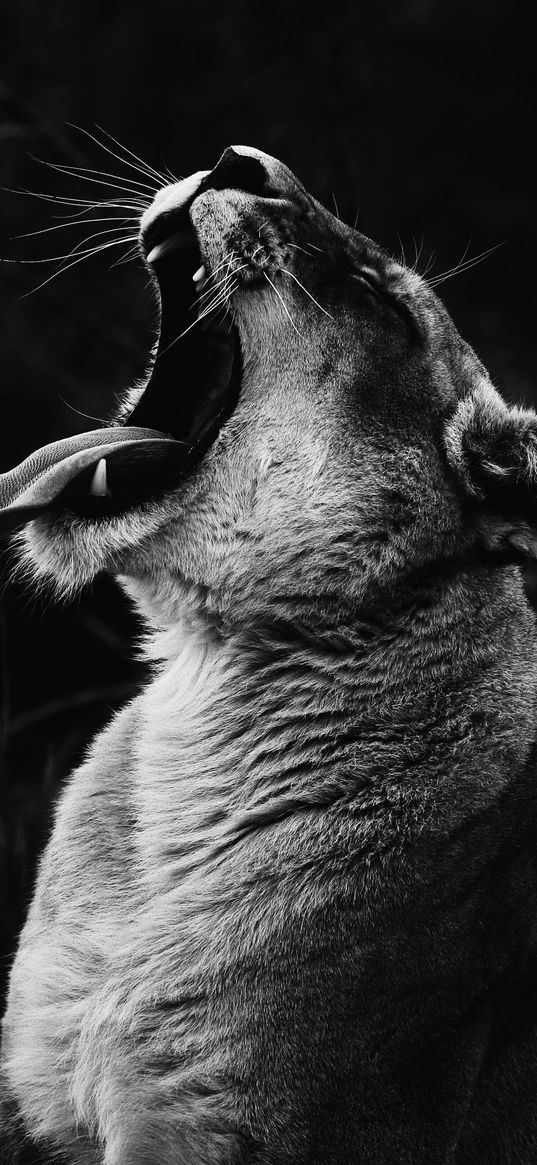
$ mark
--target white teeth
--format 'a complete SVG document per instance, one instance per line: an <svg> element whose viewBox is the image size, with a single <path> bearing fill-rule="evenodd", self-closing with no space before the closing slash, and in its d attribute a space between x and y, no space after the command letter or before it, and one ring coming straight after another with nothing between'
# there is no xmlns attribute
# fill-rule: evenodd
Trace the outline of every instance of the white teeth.
<svg viewBox="0 0 537 1165"><path fill-rule="evenodd" d="M156 246L147 254L147 263L151 264L160 256L162 249L160 246Z"/></svg>
<svg viewBox="0 0 537 1165"><path fill-rule="evenodd" d="M107 479L106 458L101 458L98 462L91 482L89 491L91 495L102 497L110 495L107 484Z"/></svg>
<svg viewBox="0 0 537 1165"><path fill-rule="evenodd" d="M202 264L194 274L192 278L196 286L197 291L201 290L205 283L207 279L206 270L204 265Z"/></svg>
<svg viewBox="0 0 537 1165"><path fill-rule="evenodd" d="M147 262L152 265L159 259L170 253L181 249L191 241L191 233L184 229L182 229L156 245L147 255Z"/></svg>

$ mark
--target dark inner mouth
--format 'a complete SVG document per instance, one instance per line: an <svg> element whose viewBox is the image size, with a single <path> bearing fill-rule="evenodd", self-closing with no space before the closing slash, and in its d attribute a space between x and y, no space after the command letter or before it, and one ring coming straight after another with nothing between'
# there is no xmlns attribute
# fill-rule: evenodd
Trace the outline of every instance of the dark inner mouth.
<svg viewBox="0 0 537 1165"><path fill-rule="evenodd" d="M161 305L161 326L157 353L149 382L126 424L160 430L185 444L183 470L199 461L233 410L238 400L242 375L241 348L237 330L218 292L218 276L214 278L206 271L207 280L198 292L192 276L204 263L194 230L183 209L182 214L159 219L144 245L147 252L159 242L180 234L180 248L157 259L153 267L158 281Z"/></svg>
<svg viewBox="0 0 537 1165"><path fill-rule="evenodd" d="M68 508L89 519L109 518L172 488L200 461L235 408L239 397L243 364L238 332L228 311L218 274L194 281L193 276L205 264L186 206L174 214L158 216L150 238L142 240L147 253L158 246L150 264L160 287L161 323L157 354L147 386L125 423L59 440L38 450L15 468L0 476L0 530L10 530L45 512ZM165 246L172 239L173 248Z"/></svg>

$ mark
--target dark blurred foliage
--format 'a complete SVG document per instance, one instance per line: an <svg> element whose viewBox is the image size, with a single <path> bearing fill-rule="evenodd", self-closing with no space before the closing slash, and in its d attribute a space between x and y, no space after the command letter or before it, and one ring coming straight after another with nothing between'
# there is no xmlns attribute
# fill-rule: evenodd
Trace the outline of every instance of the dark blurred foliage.
<svg viewBox="0 0 537 1165"><path fill-rule="evenodd" d="M154 166L183 174L214 165L221 151L233 141L255 145L283 159L320 198L352 224L359 209L359 227L394 252L437 273L502 243L483 263L441 285L440 292L460 328L508 398L537 404L535 316L536 203L534 189L535 61L531 6L494 0L415 0L335 3L323 6L228 0L220 5L106 0L80 5L54 0L20 0L3 8L0 53L0 180L4 186L84 198L89 190L104 198L114 192L59 174L33 159L98 168L140 179L67 123L95 132L98 124ZM2 762L0 853L4 971L28 902L37 855L49 828L53 802L64 779L92 735L141 679L140 665L133 662L134 620L112 583L102 579L72 607L53 607L27 587L6 582L1 614ZM124 388L143 372L154 326L154 308L141 264L112 265L122 248L76 265L35 291L57 266L0 262L2 403L0 470L7 469L44 442L96 424L91 418L107 416ZM7 190L0 198L3 225L0 255L7 259L35 259L68 252L85 234L74 227L21 239L12 237L59 224L57 206ZM5 546L2 560L7 580L12 552Z"/></svg>

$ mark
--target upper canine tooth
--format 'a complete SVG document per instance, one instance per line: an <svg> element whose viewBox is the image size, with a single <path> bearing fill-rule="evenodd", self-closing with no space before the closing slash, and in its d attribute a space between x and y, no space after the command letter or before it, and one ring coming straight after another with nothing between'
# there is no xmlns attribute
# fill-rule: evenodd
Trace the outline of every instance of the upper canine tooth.
<svg viewBox="0 0 537 1165"><path fill-rule="evenodd" d="M205 282L206 278L206 270L204 265L202 264L197 270L192 277L193 281L201 285Z"/></svg>
<svg viewBox="0 0 537 1165"><path fill-rule="evenodd" d="M91 482L89 491L91 495L103 497L109 496L109 492L107 482L106 458L101 458L98 462Z"/></svg>
<svg viewBox="0 0 537 1165"><path fill-rule="evenodd" d="M151 265L170 253L180 250L186 245L190 243L192 233L185 229L181 229L154 246L147 255L147 262Z"/></svg>

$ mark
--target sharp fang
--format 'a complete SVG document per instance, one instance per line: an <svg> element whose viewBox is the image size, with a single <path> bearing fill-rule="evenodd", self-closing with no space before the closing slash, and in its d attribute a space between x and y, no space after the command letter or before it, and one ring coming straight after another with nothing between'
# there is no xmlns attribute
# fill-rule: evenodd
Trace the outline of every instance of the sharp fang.
<svg viewBox="0 0 537 1165"><path fill-rule="evenodd" d="M147 255L147 260L148 264L153 264L158 260L170 253L181 249L189 244L191 240L191 235L188 231L183 229L177 232L156 245Z"/></svg>
<svg viewBox="0 0 537 1165"><path fill-rule="evenodd" d="M195 273L192 278L195 285L196 294L199 295L205 286L208 280L207 272L204 265L202 264Z"/></svg>
<svg viewBox="0 0 537 1165"><path fill-rule="evenodd" d="M106 458L101 458L97 464L90 486L89 491L91 495L101 497L109 496L109 492L107 484L107 479Z"/></svg>

